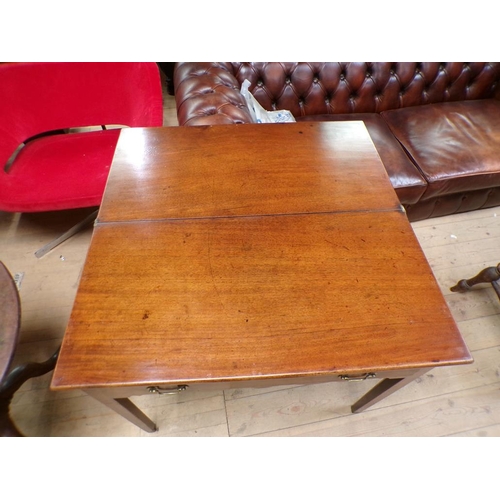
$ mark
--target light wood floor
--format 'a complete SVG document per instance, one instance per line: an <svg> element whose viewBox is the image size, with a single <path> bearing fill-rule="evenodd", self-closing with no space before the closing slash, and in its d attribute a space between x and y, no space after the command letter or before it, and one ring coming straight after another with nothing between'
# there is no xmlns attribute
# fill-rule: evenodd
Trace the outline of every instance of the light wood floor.
<svg viewBox="0 0 500 500"><path fill-rule="evenodd" d="M363 413L352 415L348 407L374 383L334 383L305 386L291 386L254 390L213 391L204 393L183 393L172 396L142 396L134 401L160 426L157 433L147 434L80 391L52 392L49 388L51 374L27 382L14 397L11 414L22 432L29 436L406 436L500 436L500 304L490 286L482 285L469 294L453 294L448 289L460 279L473 276L482 269L500 263L500 208L490 209L413 223L413 227L457 323L475 359L473 365L436 369ZM76 292L79 277L89 244L92 228L88 228L40 259L33 256L36 250L83 218L90 210L24 215L0 213L0 258L13 273L23 275L20 290L22 305L22 333L15 363L48 358L60 343ZM173 97L165 95L165 125L177 125Z"/></svg>

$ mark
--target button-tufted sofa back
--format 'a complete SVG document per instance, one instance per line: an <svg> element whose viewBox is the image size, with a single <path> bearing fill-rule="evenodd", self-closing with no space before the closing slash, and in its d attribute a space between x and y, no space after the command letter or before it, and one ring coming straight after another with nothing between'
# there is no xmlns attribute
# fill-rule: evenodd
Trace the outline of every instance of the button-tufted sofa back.
<svg viewBox="0 0 500 500"><path fill-rule="evenodd" d="M193 102L188 103L178 102L178 113L181 124L183 119L190 120L193 112L198 116L230 113L233 123L247 120L238 116L238 109L223 109L226 104L243 110L242 102L236 92L246 78L251 82L251 91L265 109L288 109L296 116L329 114L378 112L430 103L500 97L500 63L424 62L235 62L219 63L179 63L176 73L176 85L182 86L183 100L194 98ZM210 101L206 94L217 93L219 97L221 90L225 99L213 101L214 108L210 110ZM196 96L203 96L205 109L196 107Z"/></svg>

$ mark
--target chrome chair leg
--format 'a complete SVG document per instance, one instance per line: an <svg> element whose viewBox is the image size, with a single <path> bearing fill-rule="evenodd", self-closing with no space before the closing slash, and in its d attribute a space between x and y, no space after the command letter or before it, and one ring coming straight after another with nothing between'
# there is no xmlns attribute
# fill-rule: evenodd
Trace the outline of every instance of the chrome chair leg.
<svg viewBox="0 0 500 500"><path fill-rule="evenodd" d="M37 258L42 257L57 246L65 241L80 231L89 224L94 222L97 217L98 211L97 209L96 211L87 216L84 220L78 223L71 228L60 236L52 241L48 243L34 253Z"/></svg>

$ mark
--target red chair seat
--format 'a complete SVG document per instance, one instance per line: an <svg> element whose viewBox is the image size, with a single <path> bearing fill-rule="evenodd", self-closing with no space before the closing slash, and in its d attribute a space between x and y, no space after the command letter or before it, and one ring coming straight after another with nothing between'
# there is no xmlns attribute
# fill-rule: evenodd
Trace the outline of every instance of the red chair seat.
<svg viewBox="0 0 500 500"><path fill-rule="evenodd" d="M36 139L27 143L19 153L0 186L0 210L15 212L35 212L70 209L76 206L81 207L98 206L101 201L119 133L119 129L54 135Z"/></svg>

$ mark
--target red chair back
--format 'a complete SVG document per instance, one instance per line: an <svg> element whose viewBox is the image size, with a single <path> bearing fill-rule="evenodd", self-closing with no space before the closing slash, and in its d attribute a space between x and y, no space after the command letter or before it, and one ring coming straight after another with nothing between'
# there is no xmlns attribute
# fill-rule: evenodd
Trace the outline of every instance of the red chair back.
<svg viewBox="0 0 500 500"><path fill-rule="evenodd" d="M157 63L50 63L36 62L34 63L5 63L0 65L0 165L3 166L18 146L29 138L48 131L70 128L100 125L162 126L162 106L161 85Z"/></svg>
<svg viewBox="0 0 500 500"><path fill-rule="evenodd" d="M45 138L45 142L37 146L31 140L20 154L18 163L14 162L9 171L5 166L19 146L32 138L45 133L64 129L106 125L115 125L135 127L159 126L163 125L163 107L160 75L156 63L50 63L37 62L33 63L0 63L0 210L17 211L34 211L71 208L98 204L118 135L116 130L87 136L85 140L71 143L60 138ZM87 185L80 197L77 187L72 193L69 185L83 182ZM92 176L101 176L94 189L92 185ZM66 193L64 201L57 200L59 193ZM72 151L79 150L79 157L72 158ZM80 171L91 162L90 169L85 173ZM57 175L61 167L61 185ZM93 159L85 165L85 157ZM46 178L47 188L41 188ZM98 166L102 158L103 167Z"/></svg>

